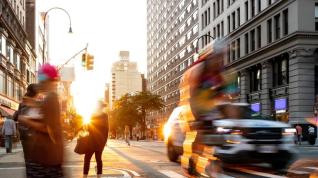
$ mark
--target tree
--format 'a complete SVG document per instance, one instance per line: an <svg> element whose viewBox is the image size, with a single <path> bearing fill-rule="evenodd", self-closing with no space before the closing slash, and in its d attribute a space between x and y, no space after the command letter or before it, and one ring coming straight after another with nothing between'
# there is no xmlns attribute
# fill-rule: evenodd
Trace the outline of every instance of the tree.
<svg viewBox="0 0 318 178"><path fill-rule="evenodd" d="M146 114L151 111L156 111L162 109L164 106L163 101L160 97L159 95L152 94L152 93L148 91L144 91L142 92L138 92L136 95L132 96L133 104L136 106L134 106L137 110L139 115L139 119L138 120L141 126L141 131L142 136L145 136L146 124L147 123L146 118Z"/></svg>
<svg viewBox="0 0 318 178"><path fill-rule="evenodd" d="M112 116L112 125L115 126L115 131L117 128L121 128L121 130L124 130L125 125L128 125L130 129L131 137L132 135L132 129L136 124L138 121L138 116L139 118L138 112L134 103L133 98L131 95L127 94L123 96L119 99L120 100L115 101L113 111L111 112Z"/></svg>

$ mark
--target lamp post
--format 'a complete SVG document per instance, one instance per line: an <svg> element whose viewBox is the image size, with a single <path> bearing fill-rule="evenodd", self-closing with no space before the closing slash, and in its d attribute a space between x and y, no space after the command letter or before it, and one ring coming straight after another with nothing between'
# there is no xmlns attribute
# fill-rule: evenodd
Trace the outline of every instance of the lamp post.
<svg viewBox="0 0 318 178"><path fill-rule="evenodd" d="M48 14L51 10L60 10L66 13L69 19L69 33L72 33L71 18L69 14L65 9L58 7L54 7L50 9L45 12L43 20L43 47L42 45L43 49L42 54L43 59L42 59L43 61L41 62L45 63L45 53L46 37L46 18Z"/></svg>

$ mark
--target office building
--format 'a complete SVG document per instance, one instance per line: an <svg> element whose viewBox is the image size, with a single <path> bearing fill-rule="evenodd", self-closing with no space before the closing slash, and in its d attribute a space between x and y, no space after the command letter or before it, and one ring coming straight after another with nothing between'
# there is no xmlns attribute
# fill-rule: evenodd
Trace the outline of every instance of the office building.
<svg viewBox="0 0 318 178"><path fill-rule="evenodd" d="M147 116L152 122L159 124L165 122L167 118L175 107L178 105L180 96L179 89L180 80L187 67L191 65L194 61L195 49L197 45L196 40L198 36L198 0L176 0L172 1L168 0L147 0L147 78L148 80L147 87L150 92L160 95L164 101L165 108L157 112L152 112Z"/></svg>
<svg viewBox="0 0 318 178"><path fill-rule="evenodd" d="M199 35L209 34L216 39L224 39L227 43L227 53L224 57L225 70L234 71L237 75L237 83L240 90L239 101L250 103L253 110L264 115L272 115L279 120L293 124L299 123L303 124L307 123L305 119L313 116L313 108L318 91L318 1L314 0L200 0L199 4L200 28ZM209 39L204 39L200 42L200 46L203 47L210 43Z"/></svg>

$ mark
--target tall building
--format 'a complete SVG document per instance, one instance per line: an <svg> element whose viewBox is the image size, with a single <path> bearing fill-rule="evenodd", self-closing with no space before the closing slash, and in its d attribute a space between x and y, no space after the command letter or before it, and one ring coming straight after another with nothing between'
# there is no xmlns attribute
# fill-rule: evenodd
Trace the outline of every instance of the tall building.
<svg viewBox="0 0 318 178"><path fill-rule="evenodd" d="M112 71L112 75L110 88L110 92L109 103L111 108L115 100L119 99L122 96L128 93L134 94L133 93L142 91L142 80L141 75L137 68L137 64L138 63L129 61L129 51L120 51L119 56L120 60L114 63L113 62Z"/></svg>
<svg viewBox="0 0 318 178"><path fill-rule="evenodd" d="M233 71L237 74L237 83L240 90L239 101L250 103L253 110L265 115L274 115L277 119L294 124L298 123L305 124L305 119L313 116L313 109L315 98L318 94L318 0L203 0L199 2L199 15L202 17L200 21L200 31L199 35L210 34L216 39L221 38L227 41L227 45L228 52L224 57L224 62L226 70ZM209 41L203 39L200 45L205 46Z"/></svg>
<svg viewBox="0 0 318 178"><path fill-rule="evenodd" d="M31 83L35 82L35 52L31 44L28 42L26 30L26 7L25 0L17 0L13 1L5 0L0 0L0 105L1 113L3 113L3 110L10 115L18 108L18 104L22 97L25 92L27 85Z"/></svg>
<svg viewBox="0 0 318 178"><path fill-rule="evenodd" d="M179 92L179 87L180 79L186 68L194 62L195 49L197 45L196 40L198 36L198 0L147 0L147 71L147 76L148 80L147 87L150 92L160 95L164 101L165 107L162 111L149 113L148 119L154 119L156 123L164 122L173 110L178 104L180 95Z"/></svg>
<svg viewBox="0 0 318 178"><path fill-rule="evenodd" d="M27 16L26 23L26 31L28 35L28 38L36 54L36 61L35 68L36 66L36 71L38 71L38 67L42 65L43 61L47 62L48 60L48 46L49 34L48 29L50 28L45 28L46 32L44 34L44 18L45 12L40 12L38 7L38 3L36 3L36 0L26 0L26 12ZM46 27L48 27L49 23L49 16L47 16L45 22L46 23ZM43 42L46 42L44 56L43 55Z"/></svg>

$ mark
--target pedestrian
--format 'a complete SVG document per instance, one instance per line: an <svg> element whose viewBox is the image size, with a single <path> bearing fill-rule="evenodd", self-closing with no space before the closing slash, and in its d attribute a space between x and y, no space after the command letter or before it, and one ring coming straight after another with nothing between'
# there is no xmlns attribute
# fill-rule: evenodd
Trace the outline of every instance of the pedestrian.
<svg viewBox="0 0 318 178"><path fill-rule="evenodd" d="M298 123L296 126L296 133L297 139L296 143L299 145L301 145L302 135L302 128Z"/></svg>
<svg viewBox="0 0 318 178"><path fill-rule="evenodd" d="M315 136L315 130L313 126L309 125L308 130L308 140L309 144L314 145L315 143L316 134Z"/></svg>
<svg viewBox="0 0 318 178"><path fill-rule="evenodd" d="M108 116L104 111L104 110L106 106L102 101L99 101L98 106L96 111L92 116L90 122L88 126L88 130L89 134L88 139L90 144L89 145L89 150L86 154L85 152L84 162L84 166L83 170L84 178L88 176L90 165L90 161L93 154L95 154L95 158L97 165L97 177L100 178L102 174L102 169L103 165L102 158L102 154L105 146L107 142L109 128L108 121Z"/></svg>
<svg viewBox="0 0 318 178"><path fill-rule="evenodd" d="M124 135L125 139L125 141L128 145L129 146L130 146L130 142L129 139L130 135L129 126L127 125L125 125Z"/></svg>
<svg viewBox="0 0 318 178"><path fill-rule="evenodd" d="M6 153L11 153L12 151L12 140L14 135L15 137L16 133L16 125L14 121L7 116L4 121L2 129L2 134L5 138L5 143Z"/></svg>
<svg viewBox="0 0 318 178"><path fill-rule="evenodd" d="M35 131L32 134L32 145L30 149L31 154L28 159L27 166L27 178L64 178L62 166L63 160L63 148L64 150L62 132L60 108L59 100L56 91L59 77L57 68L49 64L43 64L39 70L38 75L39 85L38 83L39 93L39 113L33 112L21 115L18 116L18 121Z"/></svg>
<svg viewBox="0 0 318 178"><path fill-rule="evenodd" d="M35 113L39 114L40 109L37 100L38 93L37 88L37 84L31 84L27 87L27 91L24 96L21 103L20 102L18 110L14 113L13 118L16 121L18 121L18 117L21 115L29 115L29 116L33 115L33 118ZM26 172L29 173L30 171L28 166L30 161L29 158L33 153L32 152L31 147L33 143L32 140L32 136L33 130L26 125L22 123L18 123L18 129L20 134L20 138L24 155L25 162L26 168ZM27 177L31 177L30 175Z"/></svg>

